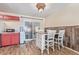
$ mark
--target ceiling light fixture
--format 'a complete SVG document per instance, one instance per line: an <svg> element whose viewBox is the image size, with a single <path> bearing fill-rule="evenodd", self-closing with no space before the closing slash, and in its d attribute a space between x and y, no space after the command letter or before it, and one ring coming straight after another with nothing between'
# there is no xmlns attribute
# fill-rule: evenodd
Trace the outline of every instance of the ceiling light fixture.
<svg viewBox="0 0 79 59"><path fill-rule="evenodd" d="M36 6L39 12L43 12L44 8L46 7L45 3L37 3Z"/></svg>

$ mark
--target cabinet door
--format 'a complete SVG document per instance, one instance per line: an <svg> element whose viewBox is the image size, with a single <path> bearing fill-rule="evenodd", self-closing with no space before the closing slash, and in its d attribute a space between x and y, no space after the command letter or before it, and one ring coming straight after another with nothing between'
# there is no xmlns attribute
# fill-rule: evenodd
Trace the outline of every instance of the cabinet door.
<svg viewBox="0 0 79 59"><path fill-rule="evenodd" d="M2 46L5 46L10 45L10 34L2 34Z"/></svg>
<svg viewBox="0 0 79 59"><path fill-rule="evenodd" d="M19 42L20 38L19 40L20 35L19 37L20 34L18 33L15 33L11 34L11 42L12 46L14 44L19 44L20 40Z"/></svg>
<svg viewBox="0 0 79 59"><path fill-rule="evenodd" d="M5 15L7 16L3 16L4 21L5 20L8 20L19 21L19 17L15 16Z"/></svg>
<svg viewBox="0 0 79 59"><path fill-rule="evenodd" d="M0 36L0 48L2 43L1 42L1 33Z"/></svg>

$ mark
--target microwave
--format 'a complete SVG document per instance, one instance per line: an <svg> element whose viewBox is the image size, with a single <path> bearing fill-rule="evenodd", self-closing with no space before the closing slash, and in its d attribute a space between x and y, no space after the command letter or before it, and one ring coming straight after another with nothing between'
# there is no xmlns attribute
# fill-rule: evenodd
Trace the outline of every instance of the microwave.
<svg viewBox="0 0 79 59"><path fill-rule="evenodd" d="M6 32L15 32L15 29L6 29L5 33Z"/></svg>

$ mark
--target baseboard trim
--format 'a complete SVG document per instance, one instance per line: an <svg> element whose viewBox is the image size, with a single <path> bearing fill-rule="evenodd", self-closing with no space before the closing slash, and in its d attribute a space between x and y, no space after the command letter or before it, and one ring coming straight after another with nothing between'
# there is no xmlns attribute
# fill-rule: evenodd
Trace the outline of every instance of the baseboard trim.
<svg viewBox="0 0 79 59"><path fill-rule="evenodd" d="M64 46L64 48L68 49L78 54L79 54L79 52L72 49L68 47Z"/></svg>

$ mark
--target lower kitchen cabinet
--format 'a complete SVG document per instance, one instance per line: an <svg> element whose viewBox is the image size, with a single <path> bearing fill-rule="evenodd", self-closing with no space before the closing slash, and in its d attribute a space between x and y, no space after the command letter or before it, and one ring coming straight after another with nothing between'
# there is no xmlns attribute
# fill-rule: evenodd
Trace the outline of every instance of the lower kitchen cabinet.
<svg viewBox="0 0 79 59"><path fill-rule="evenodd" d="M1 33L0 36L0 48L2 43L1 42Z"/></svg>
<svg viewBox="0 0 79 59"><path fill-rule="evenodd" d="M11 45L15 44L19 44L20 42L20 34L18 33L13 33L15 34L11 34Z"/></svg>
<svg viewBox="0 0 79 59"><path fill-rule="evenodd" d="M2 40L1 38L2 42L2 46L6 46L11 44L10 41L11 41L10 38L10 34L2 34Z"/></svg>
<svg viewBox="0 0 79 59"><path fill-rule="evenodd" d="M1 38L2 44L2 46L12 45L17 44L21 43L20 42L20 34L18 33L7 33L5 34L6 33L2 34L2 40Z"/></svg>

